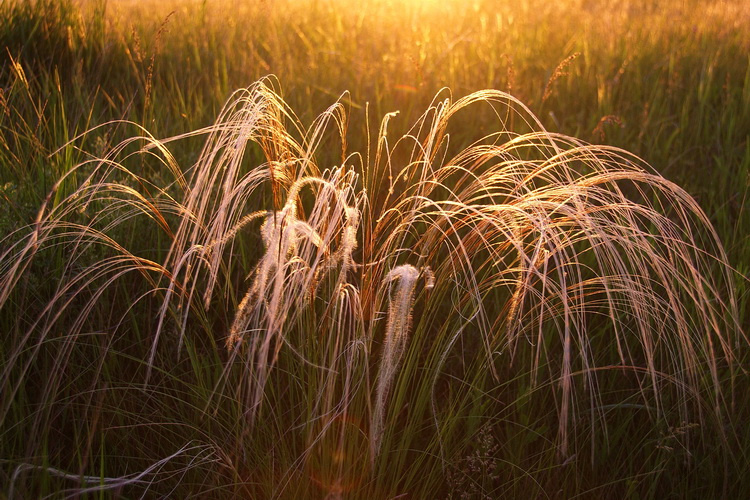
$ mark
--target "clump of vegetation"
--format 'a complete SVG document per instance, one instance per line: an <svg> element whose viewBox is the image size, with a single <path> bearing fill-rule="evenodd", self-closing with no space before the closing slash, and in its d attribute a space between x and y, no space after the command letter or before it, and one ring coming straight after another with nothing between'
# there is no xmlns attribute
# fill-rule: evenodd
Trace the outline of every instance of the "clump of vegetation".
<svg viewBox="0 0 750 500"><path fill-rule="evenodd" d="M406 134L394 138L387 133L393 114L385 116L369 150L353 153L347 149L347 112L338 100L306 128L275 90L271 79L235 93L213 126L162 141L145 132L70 168L54 185L33 222L7 235L0 244L0 307L5 317L18 317L3 342L0 415L4 437L4 474L12 494L93 492L275 497L390 498L404 493L431 498L450 490L478 432L494 439L482 460L494 464L481 493L490 497L532 487L539 494L592 487L580 483L593 463L616 464L607 474L617 491L642 490L621 458L665 471L677 445L688 451L677 468L729 475L742 464L733 453L738 430L733 419L734 389L747 343L739 318L733 271L708 218L689 194L622 149L593 145L547 130L522 103L505 92L486 90L453 101L447 92L440 94ZM451 145L455 116L482 108L495 118L495 129L465 148ZM207 135L202 152L191 166L179 165L169 146L197 135ZM668 450L658 429L675 428ZM320 163L334 150L340 161L336 165ZM674 484L654 479L655 493Z"/></svg>
<svg viewBox="0 0 750 500"><path fill-rule="evenodd" d="M518 498L533 497L734 498L750 490L750 404L747 367L750 160L750 4L742 0L645 2L572 0L359 2L356 10L345 0L246 2L11 0L0 3L0 400L0 486L9 498L172 496L276 498ZM232 91L272 73L284 84L283 102L273 79L236 94L214 123ZM516 100L485 88L503 89L535 111L536 119Z"/></svg>

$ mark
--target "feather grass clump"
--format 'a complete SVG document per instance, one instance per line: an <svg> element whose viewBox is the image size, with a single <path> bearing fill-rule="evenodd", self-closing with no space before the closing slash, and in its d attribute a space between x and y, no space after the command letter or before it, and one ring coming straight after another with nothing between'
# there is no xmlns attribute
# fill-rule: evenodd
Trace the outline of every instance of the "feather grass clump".
<svg viewBox="0 0 750 500"><path fill-rule="evenodd" d="M547 132L529 110L507 93L485 90L457 100L437 99L410 131L394 142L386 135L391 114L383 120L372 152L351 155L346 148L347 113L337 102L305 128L265 80L235 94L212 127L163 141L144 134L74 168L58 181L30 226L6 237L0 245L0 309L21 318L3 341L0 412L3 433L17 425L31 436L9 460L23 464L11 481L20 484L31 470L56 471L79 466L83 472L63 476L87 491L123 482L89 483L91 459L55 451L50 462L34 462L47 451L52 427L76 414L75 445L89 450L107 415L106 429L162 429L167 418L194 436L189 444L173 443L182 455L196 448L201 456L179 470L198 468L226 488L252 493L261 480L250 471L267 474L265 494L283 495L303 476L334 496L407 487L431 459L449 465L453 446L466 445L473 432L463 424L477 416L502 427L504 411L530 391L552 406L557 429L547 436L554 455L567 461L579 454L598 424L606 435L607 413L620 402L654 421L714 422L702 432L729 442L733 428L726 426L738 354L748 343L738 324L731 269L712 226L693 198L628 152ZM497 118L498 130L454 152L450 135L470 135L472 130L450 129L458 112L485 105ZM170 142L206 134L205 146L193 165L183 170L169 151ZM154 449L133 448L148 473L169 453L169 444L154 444ZM149 411L140 411L112 392L146 399ZM46 269L52 279L32 290L31 276ZM339 166L319 165L323 155L340 158ZM588 422L589 437L581 437L581 422ZM341 150L332 154L329 148L333 136ZM144 161L157 165L146 174Z"/></svg>

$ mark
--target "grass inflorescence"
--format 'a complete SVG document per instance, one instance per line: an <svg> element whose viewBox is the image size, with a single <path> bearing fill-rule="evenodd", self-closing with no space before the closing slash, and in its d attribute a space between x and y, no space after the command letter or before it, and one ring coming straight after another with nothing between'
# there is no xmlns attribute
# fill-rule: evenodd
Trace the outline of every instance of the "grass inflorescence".
<svg viewBox="0 0 750 500"><path fill-rule="evenodd" d="M58 180L32 223L3 239L1 306L5 311L26 303L28 322L20 322L6 341L1 421L32 431L12 459L19 462L9 479L13 489L29 488L40 471L69 492L167 486L199 492L195 477L210 477L210 486L268 496L300 495L306 482L331 495L390 495L414 489L432 495L446 488L438 472L447 470L475 432L498 432L511 422L516 406L546 407L538 433L545 441L518 451L517 466L545 492L568 481L560 468L610 455L592 444L609 437L612 415L691 431L671 436L688 450L717 444L725 472L733 469L731 411L745 346L728 259L707 217L689 195L626 151L547 132L526 107L507 93L487 90L454 101L444 92L403 137L388 137L388 116L379 129L372 154L346 150L346 112L338 101L306 128L265 80L235 94L212 127L162 141L144 133L73 167ZM96 486L87 472L99 459L108 465L109 439L140 430L158 435L157 445L119 451L123 468L152 459L142 474L153 476L146 484L102 470ZM452 117L483 105L497 118L497 131L458 151L450 144ZM168 146L195 134L206 135L204 148L193 166L178 165ZM29 287L28 280L38 262L56 262L49 287ZM339 143L341 165L321 167L318 149L334 142ZM172 174L161 184L138 172L146 162ZM55 433L68 428L72 446L88 448L66 453ZM530 132L516 134L506 123L521 121ZM151 249L138 244L144 234L161 245ZM170 439L162 435L163 427L185 428ZM250 162L254 148L262 152L265 162ZM495 477L492 487L501 491L509 485ZM528 455L546 465L534 470ZM428 482L417 472L435 470Z"/></svg>

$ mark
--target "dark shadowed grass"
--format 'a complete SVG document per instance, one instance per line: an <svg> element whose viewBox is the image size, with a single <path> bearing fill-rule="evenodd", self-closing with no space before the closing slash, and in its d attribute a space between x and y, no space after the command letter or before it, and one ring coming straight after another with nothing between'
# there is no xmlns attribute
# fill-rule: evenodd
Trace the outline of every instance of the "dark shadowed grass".
<svg viewBox="0 0 750 500"><path fill-rule="evenodd" d="M9 234L0 245L0 311L11 328L3 344L0 408L7 492L23 496L104 491L113 494L334 498L453 497L467 491L492 497L535 491L534 496L715 495L739 491L738 473L746 464L737 398L747 385L743 365L747 349L734 286L736 275L707 216L690 195L626 151L548 132L521 102L501 91L482 91L454 101L443 91L405 135L390 135L387 114L367 150L351 153L346 140L348 113L339 100L306 127L275 91L271 79L235 93L213 126L161 141L145 132L67 169L41 204L33 223ZM491 116L493 131L465 147L451 144L455 133L467 135L461 113ZM195 163L182 165L169 149L198 135L205 143Z"/></svg>

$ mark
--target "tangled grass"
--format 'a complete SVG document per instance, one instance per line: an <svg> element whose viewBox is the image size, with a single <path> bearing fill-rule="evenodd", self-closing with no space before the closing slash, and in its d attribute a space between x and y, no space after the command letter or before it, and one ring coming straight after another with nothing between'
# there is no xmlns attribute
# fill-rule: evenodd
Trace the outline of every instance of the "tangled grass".
<svg viewBox="0 0 750 500"><path fill-rule="evenodd" d="M394 141L388 136L389 115L382 121L371 151L350 155L346 146L347 112L338 101L306 128L273 89L271 79L235 93L212 127L160 141L146 133L70 169L54 186L33 224L5 237L0 244L0 307L5 318L15 318L3 342L0 419L5 443L4 482L21 494L141 491L185 496L241 494L275 497L386 498L409 492L418 497L451 495L449 479L477 432L508 438L492 459L511 465L506 476L493 475L485 494L498 495L528 479L541 496L572 480L560 471L568 466L638 455L646 437L613 455L603 444L633 430L616 419L668 426L684 448L694 450L720 439L721 470L732 471L733 388L748 341L738 324L732 270L712 226L693 198L628 152L548 132L522 103L502 91L482 91L452 102L447 94L439 96L407 134ZM497 116L498 130L455 153L450 144L452 116L484 107ZM195 164L184 170L170 152L170 143L208 136ZM533 418L521 426L543 439L511 451L513 439L503 429L520 413ZM338 166L319 166L321 154L341 156ZM617 471L607 478L624 481L633 471Z"/></svg>

